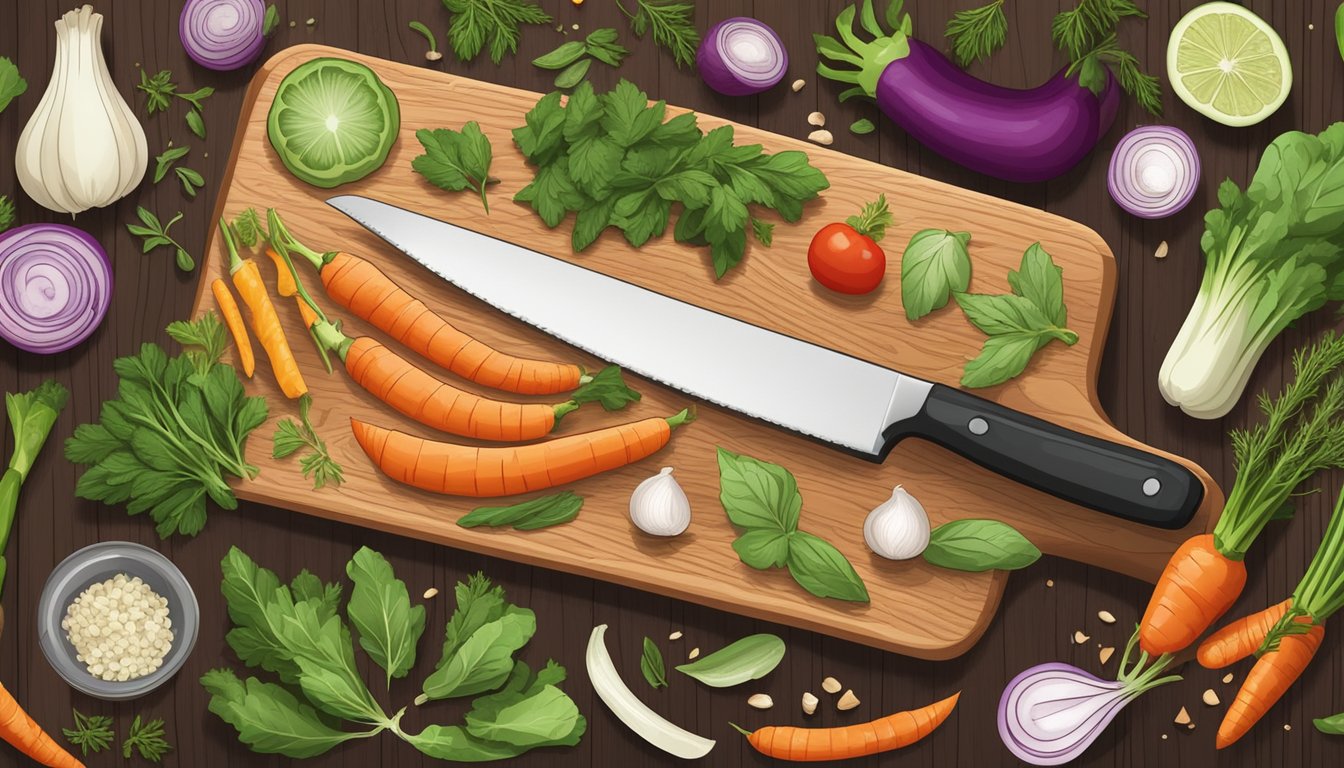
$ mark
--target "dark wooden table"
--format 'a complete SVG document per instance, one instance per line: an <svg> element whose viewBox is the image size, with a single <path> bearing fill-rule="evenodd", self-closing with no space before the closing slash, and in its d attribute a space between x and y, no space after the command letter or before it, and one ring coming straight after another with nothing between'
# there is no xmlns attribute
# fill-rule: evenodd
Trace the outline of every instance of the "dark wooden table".
<svg viewBox="0 0 1344 768"><path fill-rule="evenodd" d="M181 108L144 120L152 156L170 141L192 145L191 166L204 173L208 186L192 201L173 184L145 185L112 208L81 214L75 223L97 237L115 261L116 290L106 322L90 340L69 353L47 358L0 348L0 390L27 390L52 375L72 389L70 405L23 489L3 604L8 621L0 644L0 680L50 732L70 723L70 708L113 716L123 734L136 714L165 718L174 750L164 764L193 767L282 764L285 760L248 753L229 727L208 712L198 677L213 666L241 667L222 640L229 625L218 589L220 557L234 544L286 577L304 567L335 580L353 550L364 543L386 554L414 594L436 585L416 671L377 696L394 711L409 701L435 658L453 582L480 568L538 614L539 631L523 655L535 665L552 655L571 670L566 689L589 719L589 731L576 749L534 751L517 762L531 766L677 765L632 734L594 697L583 670L583 648L594 623L612 624L609 641L627 678L638 678L637 644L644 634L661 641L676 629L685 635L674 647L712 649L753 630L781 633L790 649L782 666L764 681L724 692L684 683L645 698L671 719L721 741L704 765L766 765L726 725L800 721L797 700L831 674L856 691L863 705L843 717L824 704L812 724L854 722L964 691L959 709L932 737L904 751L851 765L985 766L1014 763L996 735L995 712L1002 687L1017 672L1040 661L1064 660L1097 670L1097 643L1122 646L1148 597L1149 586L1081 564L1046 558L1010 579L998 616L977 646L961 658L939 664L918 661L615 586L249 504L234 512L213 511L207 529L195 539L158 540L149 521L73 497L78 470L60 456L60 443L116 392L111 362L147 341L168 342L162 328L189 311L197 277L177 272L165 251L143 255L124 227L140 204L164 216L185 212L174 234L200 253L250 69L213 73L189 63L176 36L179 0L97 0L106 20L102 39L114 80L144 119L137 68L170 69L185 89L209 85L218 90L205 106L208 140L196 140L186 130ZM807 112L825 111L842 151L1065 215L1095 228L1112 247L1119 266L1118 296L1100 381L1101 400L1118 426L1141 439L1199 461L1226 487L1234 468L1225 432L1255 418L1249 397L1221 422L1194 421L1164 403L1156 387L1157 370L1200 281L1202 216L1224 176L1245 184L1265 144L1287 129L1317 132L1344 115L1344 70L1331 33L1336 0L1248 0L1285 38L1297 76L1291 98L1275 116L1253 129L1228 129L1201 118L1167 93L1165 119L1194 136L1205 166L1200 194L1185 212L1166 221L1144 222L1122 213L1106 196L1105 177L1108 152L1125 129L1152 120L1129 102L1095 155L1053 183L1019 186L978 176L929 153L884 119L877 134L857 138L844 129L857 116L878 117L873 106L837 106L836 91L815 78L811 34L829 28L843 0L698 0L699 27L728 15L755 15L777 29L794 58L788 77L808 80L805 91L733 100L715 95L648 41L634 42L611 0L541 0L563 25L616 26L634 52L620 72L659 98L796 137L808 133ZM40 589L54 565L77 548L104 540L130 540L156 547L180 565L201 599L202 635L186 667L171 684L136 702L112 705L72 692L41 658L34 624ZM1213 732L1236 687L1220 683L1221 674L1186 665L1187 680L1147 694L1120 715L1078 765L1344 765L1344 738L1319 735L1310 720L1344 709L1344 645L1334 627L1309 672L1249 736L1226 753L1214 753ZM267 50L314 41L404 61L421 62L425 43L405 25L419 18L442 36L448 17L438 0L279 0L283 22ZM0 192L17 201L20 223L60 220L25 198L12 174L11 151L45 88L55 51L51 22L71 6L70 0L0 0L0 54L16 60L31 87L0 116ZM1296 520L1271 526L1249 556L1250 580L1233 616L1276 602L1291 592L1313 552L1344 474L1317 477L1321 493L1301 499ZM1043 81L1062 64L1049 42L1049 20L1068 0L1013 0L1007 7L1011 28L1006 49L974 71L1007 86L1026 87ZM550 77L528 62L560 42L554 27L527 29L519 53L497 67L484 58L466 66L450 58L433 66L497 82L546 91ZM1125 25L1122 40L1153 72L1163 72L1168 31L1199 0L1142 0L1151 19ZM426 765L432 762L391 736L348 744L310 762L322 766ZM1269 348L1251 381L1250 391L1280 386L1293 348L1336 322L1331 308L1300 321ZM936 42L949 14L979 0L913 1L916 36ZM462 706L443 703L406 716L411 726L459 720ZM769 714L747 709L744 697L760 690L778 702ZM613 85L618 73L599 65L591 77L601 88ZM1192 731L1171 724L1182 705L1198 726ZM1225 705L1211 709L1199 701L1206 688L1217 690ZM18 764L14 751L0 746L0 765ZM1165 239L1171 256L1159 262L1152 254ZM1112 627L1097 621L1103 608L1119 618ZM1079 628L1094 638L1080 647L1071 638ZM886 190L899 216L901 191ZM120 763L105 752L92 765Z"/></svg>

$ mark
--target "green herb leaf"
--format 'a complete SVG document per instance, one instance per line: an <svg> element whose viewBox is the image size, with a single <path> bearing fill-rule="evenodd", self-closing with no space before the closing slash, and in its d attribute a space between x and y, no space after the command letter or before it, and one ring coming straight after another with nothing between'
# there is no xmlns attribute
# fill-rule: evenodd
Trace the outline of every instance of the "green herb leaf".
<svg viewBox="0 0 1344 768"><path fill-rule="evenodd" d="M1067 311L1064 305L1063 296L1062 268L1055 265L1052 259L1038 242L1027 249L1023 256L1018 271L1009 271L1008 280L1014 294L1030 299L1048 321L1059 327L1067 326Z"/></svg>
<svg viewBox="0 0 1344 768"><path fill-rule="evenodd" d="M1071 63L1066 75L1078 75L1080 85L1100 94L1107 84L1106 64L1110 67L1122 89L1134 97L1146 110L1155 115L1161 115L1160 83L1157 78L1144 74L1133 54L1119 47L1115 30L1121 20L1128 17L1147 18L1132 0L1080 0L1076 8L1057 14L1052 23L1052 36L1057 46L1069 56Z"/></svg>
<svg viewBox="0 0 1344 768"><path fill-rule="evenodd" d="M311 451L300 458L300 468L304 478L312 478L314 491L329 485L338 486L344 482L343 468L331 455L324 440L317 434L310 420L311 394L305 394L299 398L300 417L298 422L288 419L281 420L273 437L272 458L285 458L306 446Z"/></svg>
<svg viewBox="0 0 1344 768"><path fill-rule="evenodd" d="M190 147L186 146L179 147L169 147L161 154L155 157L156 165L153 181L157 185L166 175L176 161L187 155L190 151Z"/></svg>
<svg viewBox="0 0 1344 768"><path fill-rule="evenodd" d="M161 761L163 755L172 750L172 746L165 739L164 721L160 718L147 721L142 721L141 715L137 715L132 723L129 734L123 742L122 747L123 759L130 759L133 747L143 759L157 763Z"/></svg>
<svg viewBox="0 0 1344 768"><path fill-rule="evenodd" d="M960 383L965 388L984 388L1001 384L1021 374L1026 368L1035 352L1040 348L1039 336L1033 334L1011 334L990 337L986 340L979 355L966 364Z"/></svg>
<svg viewBox="0 0 1344 768"><path fill-rule="evenodd" d="M677 670L710 687L725 688L761 678L775 669L784 657L786 649L784 641L774 634L755 634L743 638L707 656L702 657L690 663L677 666Z"/></svg>
<svg viewBox="0 0 1344 768"><path fill-rule="evenodd" d="M595 402L600 403L605 411L615 411L641 399L641 395L626 385L623 378L622 370L619 366L611 365L604 368L570 395L570 402L580 405Z"/></svg>
<svg viewBox="0 0 1344 768"><path fill-rule="evenodd" d="M1008 524L992 520L967 519L948 522L932 529L929 544L923 552L924 559L935 566L964 571L979 572L992 569L1015 570L1031 565L1041 556L1041 552L1019 532Z"/></svg>
<svg viewBox="0 0 1344 768"><path fill-rule="evenodd" d="M519 26L525 24L549 24L553 19L534 3L527 0L443 0L444 5L452 15L448 35L450 46L461 61L469 61L475 58L488 43L490 59L498 66L506 53L516 53L520 34Z"/></svg>
<svg viewBox="0 0 1344 768"><path fill-rule="evenodd" d="M1313 723L1317 730L1323 733L1331 735L1344 735L1344 712L1327 717L1314 719Z"/></svg>
<svg viewBox="0 0 1344 768"><path fill-rule="evenodd" d="M191 132L201 139L206 139L206 128L201 114L197 109L192 109L186 113L185 120Z"/></svg>
<svg viewBox="0 0 1344 768"><path fill-rule="evenodd" d="M858 602L869 602L869 596L864 583L847 559L832 545L820 537L801 531L796 531L789 535L789 555L787 564L790 574L800 586L816 596Z"/></svg>
<svg viewBox="0 0 1344 768"><path fill-rule="evenodd" d="M169 108L177 87L171 80L172 75L169 70L162 70L151 77L143 68L140 73L141 82L135 87L146 94L146 106L148 114L152 117L156 112L165 111Z"/></svg>
<svg viewBox="0 0 1344 768"><path fill-rule="evenodd" d="M599 28L588 35L584 41L586 53L596 59L612 67L619 67L621 63L629 53L628 49L617 43L618 33L614 28Z"/></svg>
<svg viewBox="0 0 1344 768"><path fill-rule="evenodd" d="M219 362L227 348L229 343L227 332L214 310L209 310L193 321L175 321L167 326L166 333L184 348L184 353L190 358L197 373L201 375L207 374L215 364Z"/></svg>
<svg viewBox="0 0 1344 768"><path fill-rule="evenodd" d="M581 41L567 41L548 53L533 59L532 64L542 69L559 70L568 67L585 55L586 49L585 43Z"/></svg>
<svg viewBox="0 0 1344 768"><path fill-rule="evenodd" d="M983 7L957 11L946 25L945 36L952 45L954 56L961 66L965 67L979 59L987 58L1002 47L1006 39L1008 25L1002 8L1004 0L994 0Z"/></svg>
<svg viewBox="0 0 1344 768"><path fill-rule="evenodd" d="M756 239L763 245L767 247L771 247L773 240L773 233L775 224L753 217L751 221L753 233Z"/></svg>
<svg viewBox="0 0 1344 768"><path fill-rule="evenodd" d="M916 320L945 305L952 294L966 291L971 277L971 263L967 247L971 238L970 232L954 232L938 229L925 229L913 235L901 258L901 286L903 307L908 320Z"/></svg>
<svg viewBox="0 0 1344 768"><path fill-rule="evenodd" d="M876 131L876 126L872 121L866 118L861 118L851 124L849 130L856 135L866 135Z"/></svg>
<svg viewBox="0 0 1344 768"><path fill-rule="evenodd" d="M562 70L556 77L554 81L555 87L561 89L573 88L586 77L587 73L591 66L591 59L586 58L575 62Z"/></svg>
<svg viewBox="0 0 1344 768"><path fill-rule="evenodd" d="M557 687L547 684L525 693L522 699L490 710L488 719L475 710L467 715L467 730L473 737L525 748L556 745L565 742L580 720L577 707L571 699Z"/></svg>
<svg viewBox="0 0 1344 768"><path fill-rule="evenodd" d="M405 583L396 578L391 567L381 555L366 547L360 547L345 569L354 584L346 614L358 633L360 644L374 662L387 672L386 682L389 687L392 679L404 677L415 662L416 646L425 627L425 607L421 605L412 607Z"/></svg>
<svg viewBox="0 0 1344 768"><path fill-rule="evenodd" d="M277 754L296 759L304 759L322 754L346 741L373 735L377 730L358 732L341 731L328 725L309 704L301 701L284 687L249 677L245 684L229 669L213 669L201 677L201 684L210 695L209 710L234 727L239 735L239 739L255 752L263 754Z"/></svg>
<svg viewBox="0 0 1344 768"><path fill-rule="evenodd" d="M442 667L457 651L466 640L482 626L503 616L508 606L503 588L494 585L481 573L477 572L469 577L466 583L459 582L455 587L456 608L446 628L442 655L436 667Z"/></svg>
<svg viewBox="0 0 1344 768"><path fill-rule="evenodd" d="M505 507L478 507L458 520L458 526L469 528L485 525L494 527L511 526L518 530L532 530L568 522L577 516L583 504L583 498L571 492L566 491L536 498Z"/></svg>
<svg viewBox="0 0 1344 768"><path fill-rule="evenodd" d="M655 689L668 686L663 658L660 651L651 639L645 636L643 640L643 647L640 666L642 672L649 685Z"/></svg>
<svg viewBox="0 0 1344 768"><path fill-rule="evenodd" d="M1344 58L1344 3L1341 4L1335 15L1335 31L1338 48L1342 58Z"/></svg>
<svg viewBox="0 0 1344 768"><path fill-rule="evenodd" d="M513 655L530 640L536 629L535 616L531 610L510 606L501 617L485 624L471 634L448 660L426 679L423 686L424 698L432 700L472 695L498 688L506 679L513 666Z"/></svg>
<svg viewBox="0 0 1344 768"><path fill-rule="evenodd" d="M112 727L112 718L105 716L97 715L85 716L77 710L72 710L74 721L74 728L62 728L62 732L68 741L75 746L79 747L82 756L87 756L90 751L97 753L108 749L115 737Z"/></svg>
<svg viewBox="0 0 1344 768"><path fill-rule="evenodd" d="M173 170L182 186L186 194L190 197L194 198L198 190L204 186L204 179L199 173L191 169L184 167L178 167Z"/></svg>
<svg viewBox="0 0 1344 768"><path fill-rule="evenodd" d="M759 570L785 566L788 560L789 546L789 534L778 530L762 529L753 529L746 531L733 541L732 547L744 564Z"/></svg>
<svg viewBox="0 0 1344 768"><path fill-rule="evenodd" d="M194 267L194 261L182 246L169 235L169 228L183 217L180 211L165 224L161 224L157 216L141 206L137 206L137 216L145 226L127 224L127 228L130 233L143 238L142 251L146 253L160 246L170 246L175 250L177 265L183 271L191 271Z"/></svg>
<svg viewBox="0 0 1344 768"><path fill-rule="evenodd" d="M798 527L802 501L794 476L782 466L731 452L719 447L717 453L720 476L720 499L730 520L734 525L748 529L759 529L787 534L795 532Z"/></svg>
<svg viewBox="0 0 1344 768"><path fill-rule="evenodd" d="M483 135L477 122L471 121L464 124L460 132L449 129L420 129L415 133L426 153L412 160L412 168L433 185L448 191L475 190L480 197L485 211L489 212L486 188L490 181L489 170L492 160L492 148L488 138Z"/></svg>
<svg viewBox="0 0 1344 768"><path fill-rule="evenodd" d="M694 5L686 2L660 2L656 0L633 0L637 11L632 14L626 7L626 0L618 0L617 7L629 19L632 32L638 37L643 37L646 32L651 32L655 43L671 51L678 67L691 66L700 43L700 37L693 20Z"/></svg>
<svg viewBox="0 0 1344 768"><path fill-rule="evenodd" d="M264 37L269 37L279 25L280 21L278 10L275 4L271 3L266 8L263 19L263 26L262 33Z"/></svg>
<svg viewBox="0 0 1344 768"><path fill-rule="evenodd" d="M893 219L885 199L885 194L880 194L877 200L867 203L859 214L847 218L846 223L857 232L877 242L883 238L887 227L891 225Z"/></svg>
<svg viewBox="0 0 1344 768"><path fill-rule="evenodd" d="M4 232L12 226L15 220L15 211L13 203L4 195L0 195L0 233Z"/></svg>
<svg viewBox="0 0 1344 768"><path fill-rule="evenodd" d="M21 76L18 69L10 59L0 56L0 112L4 111L11 101L26 92L27 88L26 80Z"/></svg>

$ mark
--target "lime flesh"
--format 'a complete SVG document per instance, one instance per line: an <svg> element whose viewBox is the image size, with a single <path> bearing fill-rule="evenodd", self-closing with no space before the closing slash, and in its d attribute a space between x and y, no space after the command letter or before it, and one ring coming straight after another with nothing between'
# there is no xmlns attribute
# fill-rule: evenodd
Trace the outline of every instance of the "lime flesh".
<svg viewBox="0 0 1344 768"><path fill-rule="evenodd" d="M360 179L382 166L396 139L400 121L398 102L393 94L367 66L343 59L322 58L306 62L285 77L278 88L268 115L268 137L285 166L299 179L315 186L329 188Z"/></svg>
<svg viewBox="0 0 1344 768"><path fill-rule="evenodd" d="M1291 63L1281 38L1267 23L1245 8L1225 2L1211 2L1193 9L1174 27L1168 46L1168 75L1174 91L1187 105L1215 121L1234 126L1247 126L1261 122L1281 106L1291 89L1292 77Z"/></svg>

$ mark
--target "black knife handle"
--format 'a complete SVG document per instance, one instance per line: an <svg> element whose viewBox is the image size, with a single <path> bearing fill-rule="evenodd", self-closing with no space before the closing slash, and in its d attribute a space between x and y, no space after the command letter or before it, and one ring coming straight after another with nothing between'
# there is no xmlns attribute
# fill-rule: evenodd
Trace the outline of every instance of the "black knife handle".
<svg viewBox="0 0 1344 768"><path fill-rule="evenodd" d="M931 440L994 472L1060 498L1106 514L1160 528L1177 529L1189 523L1203 498L1203 484L1187 468L1173 461L1140 450L1081 434L947 386L934 384L920 412L895 424L885 434L888 449L904 437L915 436Z"/></svg>

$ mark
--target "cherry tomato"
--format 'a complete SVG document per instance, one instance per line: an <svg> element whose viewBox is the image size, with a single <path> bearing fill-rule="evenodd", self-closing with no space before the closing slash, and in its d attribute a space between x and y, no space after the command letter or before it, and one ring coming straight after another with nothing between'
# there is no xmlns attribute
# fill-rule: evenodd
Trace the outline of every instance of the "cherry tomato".
<svg viewBox="0 0 1344 768"><path fill-rule="evenodd" d="M875 289L883 279L886 267L886 256L873 239L859 232L847 223L831 223L819 230L812 240L808 250L808 264L814 278L828 289L847 294L865 294Z"/></svg>

